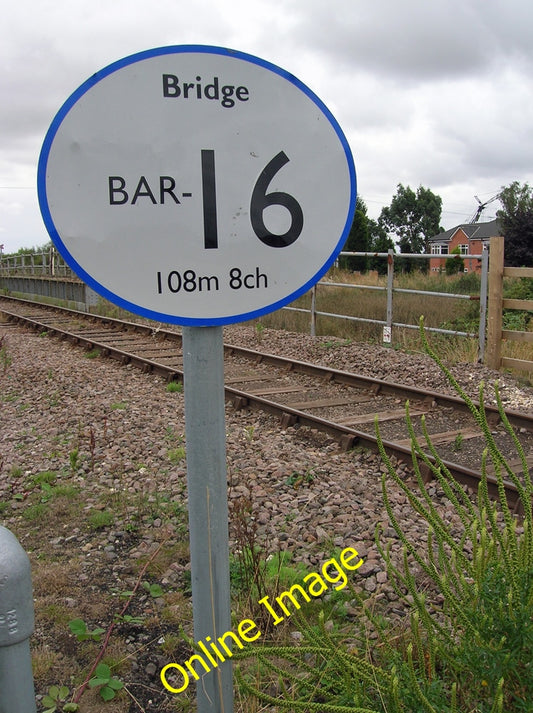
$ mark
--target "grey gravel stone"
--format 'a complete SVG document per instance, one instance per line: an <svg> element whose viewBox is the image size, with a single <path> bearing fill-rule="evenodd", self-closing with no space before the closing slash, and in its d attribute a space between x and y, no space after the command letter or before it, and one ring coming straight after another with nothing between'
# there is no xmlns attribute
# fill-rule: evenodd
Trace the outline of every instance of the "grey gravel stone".
<svg viewBox="0 0 533 713"><path fill-rule="evenodd" d="M10 328L5 343L13 362L0 376L2 404L0 499L11 499L15 468L29 475L69 467L69 455L76 444L81 468L73 476L84 490L87 516L98 507L102 493L118 497L125 492L132 500L140 495L155 503L159 493L167 493L186 508L186 462L172 463L168 456L170 436L184 444L184 394L166 392L164 380L104 359L86 359L82 350L65 342L41 338L35 333L18 326ZM268 414L235 410L228 405L226 415L229 519L242 499L250 502L259 541L267 553L289 548L294 564L301 563L311 571L343 547L354 547L366 561L351 577L354 584L368 593L385 594L390 602L397 599L389 583L373 538L377 522L384 526L384 539L392 540L392 556L400 563L402 551L383 504L380 480L384 467L377 455L363 451L341 452L336 442L324 435L293 426L282 431L277 420ZM373 375L380 378L449 391L439 371L425 355L407 355L372 345L339 343L338 348L327 350L310 337L265 329L260 346L252 326L226 328L226 341ZM145 524L155 536L146 538L129 551L116 554L125 539L124 520L114 523L112 531L102 531L99 546L94 541L84 542L82 524L74 522L68 537L79 536L79 548L89 569L95 557L104 556L127 572L129 560L150 555L158 546L157 535L166 525L158 518ZM391 505L410 540L423 543L426 536L424 525L413 514L403 494L391 489ZM533 410L533 389L519 387L509 375L497 375L508 406ZM483 367L469 364L452 368L460 382L475 395L481 377L490 386L496 375ZM455 514L435 485L430 486L437 507L453 526ZM404 463L398 463L398 472L411 489L416 485ZM313 473L313 477L294 488L290 476L294 473ZM164 576L169 583L178 581L183 573L170 566ZM16 517L24 502L14 502L3 518ZM135 505L128 505L123 515L135 514ZM60 548L65 537L58 535L53 541Z"/></svg>

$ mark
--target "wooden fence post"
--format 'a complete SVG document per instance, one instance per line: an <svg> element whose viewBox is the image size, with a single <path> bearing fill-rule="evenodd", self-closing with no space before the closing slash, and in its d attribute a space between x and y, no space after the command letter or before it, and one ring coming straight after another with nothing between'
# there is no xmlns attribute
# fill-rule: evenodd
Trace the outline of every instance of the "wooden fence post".
<svg viewBox="0 0 533 713"><path fill-rule="evenodd" d="M487 350L487 366L492 369L499 370L501 366L502 313L504 256L504 237L492 237L490 241L489 262L489 280Z"/></svg>

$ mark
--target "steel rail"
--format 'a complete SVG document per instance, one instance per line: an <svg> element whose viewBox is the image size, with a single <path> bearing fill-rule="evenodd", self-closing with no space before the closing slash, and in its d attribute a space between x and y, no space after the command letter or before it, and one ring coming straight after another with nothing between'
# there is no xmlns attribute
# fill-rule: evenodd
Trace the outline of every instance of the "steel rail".
<svg viewBox="0 0 533 713"><path fill-rule="evenodd" d="M415 401L420 401L443 407L448 407L467 413L469 409L464 400L459 397L413 386L377 379L352 372L348 372L318 365L230 344L224 344L224 352L229 355L240 355L256 363L264 363L283 368L298 373L305 374L331 382L371 390L376 394L388 394ZM152 325L82 312L76 310L33 302L25 299L2 296L2 299L12 300L16 303L25 303L30 306L44 307L79 318L88 319L106 325L113 325L122 331L126 330L171 340L181 343L181 333L165 329ZM533 416L511 409L506 409L505 413L511 425L516 428L522 428L533 432ZM500 419L498 407L482 404L489 423L498 423ZM102 349L109 349L109 345L104 347L92 340L92 343ZM132 354L132 360L139 357ZM71 335L72 340L77 335Z"/></svg>
<svg viewBox="0 0 533 713"><path fill-rule="evenodd" d="M419 400L429 400L433 403L461 409L468 409L463 401L455 397L346 372L231 345L225 345L225 353L241 355L258 363L265 362L277 366L290 367L294 371L352 386L363 386L373 389L375 393L386 393ZM298 409L225 385L225 397L236 409L251 408L272 414L279 418L282 426L286 428L297 424L325 433L338 440L340 447L347 451L355 446L379 452L377 436L339 424ZM89 335L72 332L59 326L0 308L10 321L25 323L37 330L44 330L88 349L99 349L102 355L116 359L122 364L131 364L146 373L153 373L161 376L168 381L183 381L183 371L174 367L123 349ZM418 456L413 455L412 448L392 441L384 440L382 444L386 453L412 465L415 456L425 480L431 480L433 468L438 467L432 455L424 454L427 464ZM181 334L134 322L126 322L113 318L90 315L89 319L135 332L155 334L164 339L181 340ZM481 480L481 472L448 461L441 461L442 466L460 483L476 490ZM504 486L510 508L514 511L520 511L520 501L517 487L510 481L504 479ZM506 412L510 421L532 430L532 417L512 411ZM489 494L493 497L498 497L498 479L488 473L486 477ZM85 313L53 307L56 311L66 312L73 316L87 318ZM484 406L489 418L498 416L498 411L494 407Z"/></svg>

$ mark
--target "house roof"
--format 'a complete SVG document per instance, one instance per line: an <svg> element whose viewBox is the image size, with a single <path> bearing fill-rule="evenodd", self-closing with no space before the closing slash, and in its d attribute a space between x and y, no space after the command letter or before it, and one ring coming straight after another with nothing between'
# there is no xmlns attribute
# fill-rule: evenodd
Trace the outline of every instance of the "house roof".
<svg viewBox="0 0 533 713"><path fill-rule="evenodd" d="M488 238L502 235L502 228L500 219L496 219L483 223L465 223L457 226L430 238L429 242L446 242L450 241L456 232L460 229L465 233L469 240L489 239Z"/></svg>

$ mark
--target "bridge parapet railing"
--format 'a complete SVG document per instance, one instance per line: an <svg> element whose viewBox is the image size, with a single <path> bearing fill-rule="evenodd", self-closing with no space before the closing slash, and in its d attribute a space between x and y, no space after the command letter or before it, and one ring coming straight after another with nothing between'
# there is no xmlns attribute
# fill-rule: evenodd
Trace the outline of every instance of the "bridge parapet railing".
<svg viewBox="0 0 533 713"><path fill-rule="evenodd" d="M501 358L500 346L502 339L532 342L531 332L512 332L501 328L501 315L504 308L533 310L532 300L514 305L517 301L502 299L502 276L533 276L533 268L503 268L503 240L492 238L481 254L461 255L462 259L475 258L480 266L480 295L473 295L402 288L395 286L395 263L405 259L416 261L430 260L436 256L429 254L398 254L391 250L385 253L357 252L341 252L340 257L370 258L387 261L386 285L371 285L360 283L336 282L330 279L323 279L312 288L309 308L292 305L284 307L283 311L306 313L310 316L310 335L316 336L317 317L331 318L363 323L371 323L382 326L382 344L391 345L393 328L418 329L418 323L409 324L395 319L394 295L405 294L418 295L422 303L421 311L423 312L423 300L432 297L459 300L479 300L479 318L477 332L471 332L426 325L427 332L478 339L478 362L484 362L486 353L488 365L496 369L504 367L523 368L516 360ZM0 277L14 276L44 278L81 282L64 261L56 250L52 249L40 253L0 256ZM381 318L372 318L336 312L327 312L317 308L317 296L321 291L339 288L347 290L372 290L386 294L386 307ZM490 279L490 317L486 318ZM489 251L491 255L491 270L489 276ZM489 325L489 333L487 336L487 321ZM526 366L531 369L530 362Z"/></svg>
<svg viewBox="0 0 533 713"><path fill-rule="evenodd" d="M36 276L56 278L60 278L77 279L76 275L65 262L58 252L53 248L47 251L35 253L26 253L14 255L0 255L0 276Z"/></svg>

